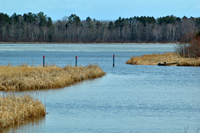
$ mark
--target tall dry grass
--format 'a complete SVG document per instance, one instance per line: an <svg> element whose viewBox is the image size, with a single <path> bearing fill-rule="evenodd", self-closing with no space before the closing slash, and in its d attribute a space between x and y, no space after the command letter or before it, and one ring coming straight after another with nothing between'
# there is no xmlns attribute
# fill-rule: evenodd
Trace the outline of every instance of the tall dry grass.
<svg viewBox="0 0 200 133"><path fill-rule="evenodd" d="M64 87L83 80L96 78L101 77L106 74L105 73L102 69L95 65L90 65L86 67L75 67L69 66L62 68L61 68L57 66L48 66L44 67L40 66L34 67L24 65L22 66L15 66L17 67L11 66L0 66L0 90L31 90L42 89L59 88Z"/></svg>
<svg viewBox="0 0 200 133"><path fill-rule="evenodd" d="M125 63L127 64L138 65L157 65L158 63L162 63L166 62L168 63L177 62L177 66L200 66L200 58L185 58L180 56L179 54L175 53L167 53L163 54L158 54L144 55L140 57L133 57Z"/></svg>
<svg viewBox="0 0 200 133"><path fill-rule="evenodd" d="M200 66L200 58L180 58L177 64L177 66Z"/></svg>
<svg viewBox="0 0 200 133"><path fill-rule="evenodd" d="M20 96L16 97L13 93L13 95L9 95L5 97L0 97L0 129L6 128L7 127L11 125L14 125L19 123L23 123L24 120L35 117L44 116L46 115L46 108L39 100L35 100L31 97L27 95L23 96Z"/></svg>

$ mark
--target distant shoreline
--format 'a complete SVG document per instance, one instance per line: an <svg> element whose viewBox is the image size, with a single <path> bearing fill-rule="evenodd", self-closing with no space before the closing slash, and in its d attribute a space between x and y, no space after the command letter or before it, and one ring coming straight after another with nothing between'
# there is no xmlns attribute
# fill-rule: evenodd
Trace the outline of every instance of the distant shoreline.
<svg viewBox="0 0 200 133"><path fill-rule="evenodd" d="M133 43L135 42L129 43L119 43L111 42L113 43L107 42L102 43L92 42L88 43L80 42L75 43L73 42L0 42L0 44L181 44L179 42L173 43L172 42L166 43Z"/></svg>

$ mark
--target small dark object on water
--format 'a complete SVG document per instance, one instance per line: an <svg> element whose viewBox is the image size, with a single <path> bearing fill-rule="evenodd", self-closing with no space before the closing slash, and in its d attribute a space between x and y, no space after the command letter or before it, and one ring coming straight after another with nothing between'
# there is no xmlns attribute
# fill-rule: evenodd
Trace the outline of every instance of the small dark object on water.
<svg viewBox="0 0 200 133"><path fill-rule="evenodd" d="M115 65L115 55L113 55L113 68Z"/></svg>
<svg viewBox="0 0 200 133"><path fill-rule="evenodd" d="M177 62L168 63L164 62L165 63L158 63L158 66L168 66L177 64Z"/></svg>
<svg viewBox="0 0 200 133"><path fill-rule="evenodd" d="M75 58L75 66L77 66L77 55Z"/></svg>
<svg viewBox="0 0 200 133"><path fill-rule="evenodd" d="M45 55L43 55L43 68L45 65Z"/></svg>

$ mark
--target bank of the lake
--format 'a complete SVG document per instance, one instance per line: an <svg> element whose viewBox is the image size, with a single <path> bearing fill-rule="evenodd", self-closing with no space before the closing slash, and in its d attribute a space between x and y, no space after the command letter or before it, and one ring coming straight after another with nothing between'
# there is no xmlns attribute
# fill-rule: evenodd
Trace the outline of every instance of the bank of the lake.
<svg viewBox="0 0 200 133"><path fill-rule="evenodd" d="M88 79L92 79L100 77L101 77L106 74L105 73L101 68L96 65L90 65L86 67L79 67L67 66L63 68L56 66L48 66L42 67L44 66L38 66L36 67L24 65L20 66L11 66L7 65L9 66L0 66L0 90L8 91L9 90L32 90L43 89L60 88L64 87L68 85L74 84L74 83Z"/></svg>
<svg viewBox="0 0 200 133"><path fill-rule="evenodd" d="M130 60L126 61L126 64L139 65L158 65L160 63L164 63L164 62L168 63L172 63L172 65L183 66L200 66L200 58L188 58L190 57L186 58L182 57L178 54L176 53L165 53L163 54L151 54L133 57Z"/></svg>
<svg viewBox="0 0 200 133"><path fill-rule="evenodd" d="M159 42L155 43L151 42L139 42L141 43L137 42L92 42L88 43L80 42L0 42L0 44L181 44L178 42L164 42L166 43Z"/></svg>
<svg viewBox="0 0 200 133"><path fill-rule="evenodd" d="M15 96L13 93L12 95L2 96L0 96L0 130L10 126L13 125L19 124L24 122L25 120L37 117L44 117L46 114L46 108L40 101L33 98L27 95L21 96Z"/></svg>

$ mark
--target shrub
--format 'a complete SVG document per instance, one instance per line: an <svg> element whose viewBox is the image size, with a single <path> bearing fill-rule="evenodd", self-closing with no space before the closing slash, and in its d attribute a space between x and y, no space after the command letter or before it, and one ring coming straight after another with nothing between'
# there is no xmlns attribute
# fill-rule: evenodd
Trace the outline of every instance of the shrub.
<svg viewBox="0 0 200 133"><path fill-rule="evenodd" d="M191 44L179 44L175 47L176 51L180 56L185 57L193 57L197 58L195 57L200 57L200 31L198 32L197 33L195 37L193 37L193 38L190 43Z"/></svg>

